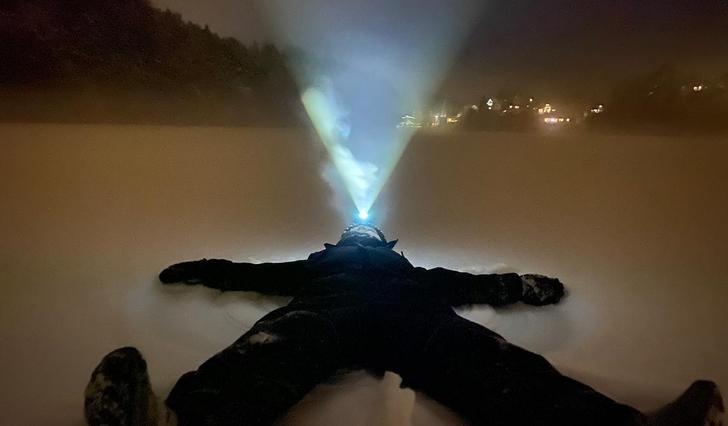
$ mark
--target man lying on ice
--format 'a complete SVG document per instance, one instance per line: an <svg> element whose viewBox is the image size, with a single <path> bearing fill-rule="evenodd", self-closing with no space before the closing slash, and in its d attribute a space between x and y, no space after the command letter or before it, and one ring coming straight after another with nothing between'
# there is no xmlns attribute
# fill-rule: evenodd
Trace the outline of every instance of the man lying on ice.
<svg viewBox="0 0 728 426"><path fill-rule="evenodd" d="M402 377L402 386L419 391L453 410L471 424L536 426L541 425L707 425L724 407L715 383L703 381L694 383L683 396L657 414L649 417L630 407L618 403L573 379L563 376L542 357L511 344L497 334L456 314L452 307L474 304L502 306L520 302L536 306L558 303L564 293L563 285L556 279L535 275L474 275L440 268L428 269L415 267L403 256L392 250L396 241L388 242L378 229L358 224L345 231L337 245L326 244L324 250L310 255L307 260L273 264L234 263L226 260L204 260L180 263L164 270L159 277L163 283L199 284L223 291L255 291L266 294L295 296L289 304L266 315L233 344L204 363L198 370L182 376L166 399L166 407L155 407L143 358L135 348L121 348L107 355L94 371L85 395L85 414L90 425L142 425L177 421L178 425L267 425L275 422L317 385L333 379L338 372L363 368L379 376L388 370Z"/></svg>

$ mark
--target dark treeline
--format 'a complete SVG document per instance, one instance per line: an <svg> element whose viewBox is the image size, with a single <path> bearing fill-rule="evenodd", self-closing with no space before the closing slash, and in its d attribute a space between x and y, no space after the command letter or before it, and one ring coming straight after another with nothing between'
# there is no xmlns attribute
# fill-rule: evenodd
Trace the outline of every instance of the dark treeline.
<svg viewBox="0 0 728 426"><path fill-rule="evenodd" d="M0 121L132 122L137 123L205 124L289 124L299 119L300 107L293 80L286 70L283 54L272 45L245 46L233 38L222 38L209 30L183 20L179 14L154 8L145 0L2 0L0 7Z"/></svg>
<svg viewBox="0 0 728 426"><path fill-rule="evenodd" d="M669 66L664 66L656 71L626 81L616 87L609 104L603 114L589 116L586 123L589 128L604 130L633 131L652 133L681 134L699 133L712 134L728 134L728 74L718 78L706 78L689 75Z"/></svg>

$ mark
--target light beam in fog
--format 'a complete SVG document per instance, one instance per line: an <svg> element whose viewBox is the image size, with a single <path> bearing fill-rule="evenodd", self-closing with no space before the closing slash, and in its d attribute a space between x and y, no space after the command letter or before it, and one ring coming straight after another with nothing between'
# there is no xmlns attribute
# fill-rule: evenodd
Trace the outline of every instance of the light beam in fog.
<svg viewBox="0 0 728 426"><path fill-rule="evenodd" d="M272 0L263 3L280 44L294 47L298 53L290 63L300 88L303 103L317 133L338 172L340 180L360 214L368 214L410 140L414 130L397 128L400 117L425 108L432 90L438 85L468 29L479 14L483 2L460 0L445 3L429 0L384 0L345 2L334 0L315 0L304 2Z"/></svg>

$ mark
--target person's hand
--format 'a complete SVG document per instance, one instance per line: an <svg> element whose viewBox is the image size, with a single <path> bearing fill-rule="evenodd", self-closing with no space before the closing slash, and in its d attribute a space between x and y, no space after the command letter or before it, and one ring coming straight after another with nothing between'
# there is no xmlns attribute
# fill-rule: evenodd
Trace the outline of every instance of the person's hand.
<svg viewBox="0 0 728 426"><path fill-rule="evenodd" d="M203 260L183 262L175 264L163 270L159 275L160 281L165 284L181 283L190 284L213 284L219 280L220 276L228 262L227 260L211 259L213 260L201 259Z"/></svg>
<svg viewBox="0 0 728 426"><path fill-rule="evenodd" d="M521 276L523 289L522 300L524 303L535 306L541 306L558 303L565 294L564 287L562 283L557 279L540 275L528 274Z"/></svg>

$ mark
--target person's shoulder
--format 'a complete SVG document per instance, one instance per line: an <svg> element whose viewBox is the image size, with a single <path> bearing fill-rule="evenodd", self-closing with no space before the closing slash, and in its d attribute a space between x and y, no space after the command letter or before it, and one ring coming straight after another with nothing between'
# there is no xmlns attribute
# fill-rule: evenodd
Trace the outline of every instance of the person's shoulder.
<svg viewBox="0 0 728 426"><path fill-rule="evenodd" d="M403 254L394 251L386 247L367 247L368 257L380 264L407 269L413 269L414 267L406 258Z"/></svg>
<svg viewBox="0 0 728 426"><path fill-rule="evenodd" d="M340 245L325 244L325 249L311 254L308 259L309 261L316 262L326 261L327 262L334 260L351 258L356 256L362 252L362 247L352 245L338 246Z"/></svg>

